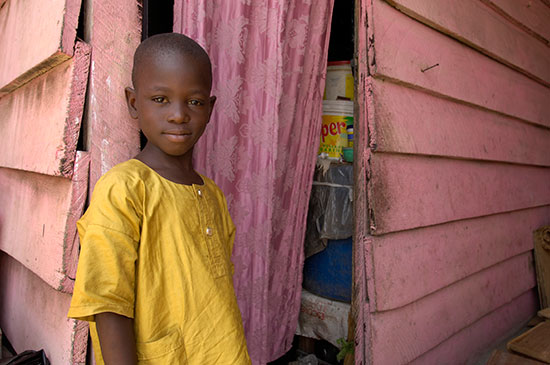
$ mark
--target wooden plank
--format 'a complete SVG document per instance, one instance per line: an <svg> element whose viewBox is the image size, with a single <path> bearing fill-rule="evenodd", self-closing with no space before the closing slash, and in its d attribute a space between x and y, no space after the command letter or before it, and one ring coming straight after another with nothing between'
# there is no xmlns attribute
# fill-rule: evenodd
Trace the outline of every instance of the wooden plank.
<svg viewBox="0 0 550 365"><path fill-rule="evenodd" d="M71 298L70 294L56 291L6 253L0 251L0 316L0 325L16 351L20 352L29 349L44 349L48 358L52 364L85 364L88 333L88 323L66 318Z"/></svg>
<svg viewBox="0 0 550 365"><path fill-rule="evenodd" d="M540 304L541 308L546 308L550 306L550 225L539 229L534 232L534 247L536 267Z"/></svg>
<svg viewBox="0 0 550 365"><path fill-rule="evenodd" d="M368 118L373 116L366 110L371 110L373 101L372 93L367 92L368 88L368 74L367 39L368 35L367 20L369 0L355 1L355 39L357 51L355 60L357 65L356 74L355 101L355 119L354 126L356 134L354 138L354 193L353 207L354 233L352 249L353 261L352 304L350 314L354 328L355 347L354 352L354 360L356 364L372 364L372 352L370 348L372 334L370 320L370 297L371 283L367 283L368 279L372 278L372 240L369 236L370 227L368 213L367 180L370 156Z"/></svg>
<svg viewBox="0 0 550 365"><path fill-rule="evenodd" d="M374 238L372 259L374 263L374 276L376 280L372 285L376 294L371 299L378 311L390 310L403 306L477 272L522 253L533 249L532 234L534 230L550 220L550 206L537 208L460 221L419 229L388 234Z"/></svg>
<svg viewBox="0 0 550 365"><path fill-rule="evenodd" d="M374 106L375 119L374 128L371 132L371 146L377 151L443 156L470 159L510 162L524 164L550 166L550 153L548 153L548 141L550 141L550 129L542 128L491 112L431 95L427 93L380 80L373 80Z"/></svg>
<svg viewBox="0 0 550 365"><path fill-rule="evenodd" d="M534 360L513 354L505 351L499 350L495 350L486 365L544 365L544 363Z"/></svg>
<svg viewBox="0 0 550 365"><path fill-rule="evenodd" d="M0 168L0 223L0 249L16 259L55 289L66 292L72 292L72 288L78 251L75 223L82 213L85 201L88 185L89 153L79 152L75 166L75 172L72 180L4 168Z"/></svg>
<svg viewBox="0 0 550 365"><path fill-rule="evenodd" d="M91 43L93 49L88 100L89 109L85 145L91 154L90 177L90 189L92 189L99 177L116 164L135 156L139 151L139 128L137 122L129 117L124 96L124 88L131 85L131 72L134 52L140 42L141 36L141 13L138 2L132 1L94 0L91 13L91 20L92 28L90 32L93 36Z"/></svg>
<svg viewBox="0 0 550 365"><path fill-rule="evenodd" d="M529 330L507 343L507 348L512 351L516 352L547 363L550 363L550 321L546 321Z"/></svg>
<svg viewBox="0 0 550 365"><path fill-rule="evenodd" d="M522 327L527 319L534 312L537 305L535 290L530 290L498 308L462 330L454 334L450 337L411 362L411 364L417 365L432 364L476 364L481 362L475 361L478 355L494 345L495 339L505 338Z"/></svg>
<svg viewBox="0 0 550 365"><path fill-rule="evenodd" d="M550 307L542 309L537 313L538 317L546 319L550 319Z"/></svg>
<svg viewBox="0 0 550 365"><path fill-rule="evenodd" d="M550 89L518 72L489 58L473 49L442 34L407 16L380 0L373 0L372 26L374 34L369 39L368 47L375 49L369 53L369 64L371 75L377 78L386 78L398 83L403 83L462 102L468 103L537 124L550 127ZM431 4L436 2L425 2Z"/></svg>
<svg viewBox="0 0 550 365"><path fill-rule="evenodd" d="M43 73L65 61L73 55L79 13L82 0L27 0L25 1L7 1L0 9L0 96L16 89L35 77Z"/></svg>
<svg viewBox="0 0 550 365"><path fill-rule="evenodd" d="M500 307L503 303L507 303L534 287L535 281L531 253L525 253L482 271L406 306L394 310L372 313L373 339L373 364L401 364L408 363L461 330L469 326ZM533 314L533 310L522 314L526 320Z"/></svg>
<svg viewBox="0 0 550 365"><path fill-rule="evenodd" d="M550 44L550 22L547 20L550 19L550 8L541 1L533 0L481 0L488 5L501 15L530 34L546 44Z"/></svg>
<svg viewBox="0 0 550 365"><path fill-rule="evenodd" d="M373 234L378 235L385 233L438 224L451 221L546 205L550 204L550 169L517 165L423 157L411 155L401 155L378 153L371 155L371 176L368 187L370 200L371 220L371 227Z"/></svg>
<svg viewBox="0 0 550 365"><path fill-rule="evenodd" d="M90 46L78 41L74 57L0 99L0 133L3 137L3 142L0 146L0 166L58 176L71 177L79 134L86 90L90 58Z"/></svg>
<svg viewBox="0 0 550 365"><path fill-rule="evenodd" d="M550 86L550 50L547 46L514 25L505 21L491 9L478 0L465 0L461 1L447 0L441 0L430 2L419 0L385 0L401 11L427 25L456 39L546 85Z"/></svg>

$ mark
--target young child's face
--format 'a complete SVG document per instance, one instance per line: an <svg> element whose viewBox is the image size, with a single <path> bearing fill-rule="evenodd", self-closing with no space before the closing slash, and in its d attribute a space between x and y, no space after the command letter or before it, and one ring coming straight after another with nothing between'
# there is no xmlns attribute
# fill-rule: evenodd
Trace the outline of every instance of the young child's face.
<svg viewBox="0 0 550 365"><path fill-rule="evenodd" d="M144 60L135 80L135 90L127 89L126 93L130 114L139 120L140 127L150 144L164 153L171 156L181 156L192 153L193 147L202 134L209 120L216 97L210 96L211 84L208 67L189 56L181 55L172 55L158 58Z"/></svg>

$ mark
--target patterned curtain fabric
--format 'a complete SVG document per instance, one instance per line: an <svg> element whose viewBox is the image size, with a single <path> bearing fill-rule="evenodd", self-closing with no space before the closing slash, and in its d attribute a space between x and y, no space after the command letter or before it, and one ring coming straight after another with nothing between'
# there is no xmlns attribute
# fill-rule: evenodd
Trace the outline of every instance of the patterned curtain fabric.
<svg viewBox="0 0 550 365"><path fill-rule="evenodd" d="M199 42L209 53L213 63L214 79L213 94L218 97L211 122L195 151L196 169L214 179L226 194L230 211L237 228L233 259L235 266L234 282L246 333L249 352L255 364L263 364L284 354L291 346L299 315L303 260L303 249L308 201L319 141L328 44L333 0L175 0L174 30L187 35Z"/></svg>

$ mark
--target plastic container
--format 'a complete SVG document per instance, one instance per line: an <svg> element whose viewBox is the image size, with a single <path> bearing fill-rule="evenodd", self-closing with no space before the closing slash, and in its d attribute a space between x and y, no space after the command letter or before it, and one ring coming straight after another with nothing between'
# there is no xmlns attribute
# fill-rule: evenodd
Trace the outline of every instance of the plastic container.
<svg viewBox="0 0 550 365"><path fill-rule="evenodd" d="M326 249L306 259L304 264L303 283L303 288L314 294L327 298L348 303L351 303L352 269L352 237L342 240L329 240Z"/></svg>
<svg viewBox="0 0 550 365"><path fill-rule="evenodd" d="M354 80L350 61L336 61L334 62L329 62L327 68L327 72L324 99L327 100L338 100L338 97L346 98L353 101L354 95Z"/></svg>
<svg viewBox="0 0 550 365"><path fill-rule="evenodd" d="M354 132L353 125L348 125L346 131L347 131L348 139L348 146L346 147L353 147L354 139Z"/></svg>
<svg viewBox="0 0 550 365"><path fill-rule="evenodd" d="M347 126L353 125L353 108L354 106L352 101L338 100L325 100L323 103L323 110L322 123L321 138L319 150L319 154L326 153L330 159L340 160L342 153L342 148L348 146Z"/></svg>
<svg viewBox="0 0 550 365"><path fill-rule="evenodd" d="M353 162L353 147L343 147L343 157L344 161L349 162Z"/></svg>

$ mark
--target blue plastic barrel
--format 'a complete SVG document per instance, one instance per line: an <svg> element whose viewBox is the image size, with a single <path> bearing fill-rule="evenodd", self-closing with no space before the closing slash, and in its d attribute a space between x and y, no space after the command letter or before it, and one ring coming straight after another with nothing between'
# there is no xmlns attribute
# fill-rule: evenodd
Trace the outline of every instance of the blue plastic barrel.
<svg viewBox="0 0 550 365"><path fill-rule="evenodd" d="M330 299L350 303L351 299L352 273L352 237L341 240L329 240L326 249L306 259L304 264L303 283L303 287L311 293Z"/></svg>

